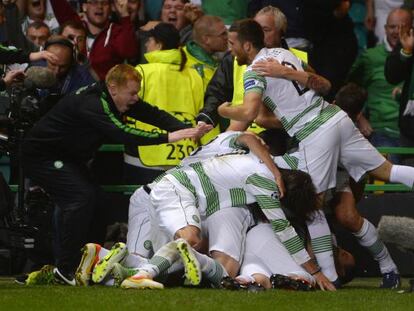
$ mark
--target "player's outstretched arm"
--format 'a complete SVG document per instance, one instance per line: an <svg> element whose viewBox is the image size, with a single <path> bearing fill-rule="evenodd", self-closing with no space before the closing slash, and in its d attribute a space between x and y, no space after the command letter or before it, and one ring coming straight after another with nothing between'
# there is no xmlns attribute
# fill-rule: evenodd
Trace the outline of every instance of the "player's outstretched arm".
<svg viewBox="0 0 414 311"><path fill-rule="evenodd" d="M272 159L269 152L267 145L256 135L252 133L247 132L237 137L237 143L241 144L245 146L257 156L266 166L271 172L275 179L275 181L279 191L279 197L283 198L285 191L285 186L280 172L278 168Z"/></svg>
<svg viewBox="0 0 414 311"><path fill-rule="evenodd" d="M302 266L307 272L313 276L316 282L317 283L321 290L336 291L335 287L329 280L321 271L321 268L316 265L313 259L312 259L302 264Z"/></svg>
<svg viewBox="0 0 414 311"><path fill-rule="evenodd" d="M235 120L240 121L252 122L257 116L259 112L260 105L262 105L262 94L254 92L250 92L245 94L242 105L232 106L232 103L228 102L221 104L218 108L218 113L223 117Z"/></svg>
<svg viewBox="0 0 414 311"><path fill-rule="evenodd" d="M297 81L301 85L313 90L317 93L323 95L327 94L331 88L331 84L328 80L321 76L314 73L303 71L299 71L291 67L282 65L275 59L271 58L271 59L262 60L254 63L252 69L260 75L278 78L281 78L293 81Z"/></svg>

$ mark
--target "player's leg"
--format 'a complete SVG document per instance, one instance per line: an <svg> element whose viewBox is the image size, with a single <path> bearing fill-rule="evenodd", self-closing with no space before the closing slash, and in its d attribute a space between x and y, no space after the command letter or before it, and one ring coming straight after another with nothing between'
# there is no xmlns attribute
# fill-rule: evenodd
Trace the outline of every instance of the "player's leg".
<svg viewBox="0 0 414 311"><path fill-rule="evenodd" d="M240 274L236 279L242 282L250 282L254 281L266 288L271 288L270 276L275 275L281 275L295 279L304 280L310 284L314 284L314 279L301 267L297 264L280 241L276 238L272 229L271 225L262 223L254 227L248 232L246 240L246 250L244 256L243 263L241 267Z"/></svg>
<svg viewBox="0 0 414 311"><path fill-rule="evenodd" d="M253 224L253 219L249 210L246 208L235 207L222 209L209 216L206 220L206 226L209 243L209 250L211 257L220 262L222 266L226 269L227 273L233 278L238 274L241 262L244 254L245 242L247 231Z"/></svg>
<svg viewBox="0 0 414 311"><path fill-rule="evenodd" d="M134 192L130 199L129 207L128 226L127 243L128 251L133 254L137 254L146 258L151 258L153 251L150 237L151 227L150 218L148 208L152 208L149 194L150 190L147 186L143 186Z"/></svg>
<svg viewBox="0 0 414 311"><path fill-rule="evenodd" d="M352 192L342 191L337 193L336 194L338 203L334 206L335 211L335 215L338 222L353 234L357 239L360 245L366 248L371 254L375 260L379 263L380 269L384 279L381 286L382 287L392 288L399 287L400 283L398 268L391 257L385 244L380 240L376 229L373 224L361 216L356 208L356 204Z"/></svg>
<svg viewBox="0 0 414 311"><path fill-rule="evenodd" d="M362 136L362 135L349 118L343 118L338 125L341 130L341 155L339 161L343 164L350 175L357 181L367 172L372 176L378 179L395 183L402 183L413 189L414 184L414 167L395 165L388 161L371 145L367 139Z"/></svg>
<svg viewBox="0 0 414 311"><path fill-rule="evenodd" d="M177 245L176 241L171 241L163 246L155 252L154 256L145 264L138 269L134 275L130 276L124 280L121 284L121 288L150 288L159 289L164 288L162 284L152 280L169 269L179 258L179 254L177 250Z"/></svg>
<svg viewBox="0 0 414 311"><path fill-rule="evenodd" d="M376 178L384 181L388 181L394 183L401 183L407 186L412 189L414 189L414 167L409 166L397 165L393 164L387 160L377 168L367 173L372 176Z"/></svg>
<svg viewBox="0 0 414 311"><path fill-rule="evenodd" d="M221 282L224 277L228 276L225 268L221 264L221 263L214 259L193 249L185 240L181 239L177 244L177 248L184 263L187 275L187 280L188 278L192 284L197 283L190 280L192 279L196 281L198 278L199 270L205 278L215 287L220 287ZM189 271L194 277L194 278L188 273Z"/></svg>
<svg viewBox="0 0 414 311"><path fill-rule="evenodd" d="M151 192L151 202L153 206L155 215L154 216L158 222L159 229L165 232L170 238L172 240L179 238L184 238L193 246L195 246L201 242L201 222L200 215L198 211L194 195L187 189L183 186L171 182L165 177L155 185Z"/></svg>
<svg viewBox="0 0 414 311"><path fill-rule="evenodd" d="M312 217L307 223L309 234L311 239L311 243L312 251L316 259L318 264L321 268L324 275L332 282L337 281L338 277L335 266L331 233L327 220L323 211L315 211Z"/></svg>

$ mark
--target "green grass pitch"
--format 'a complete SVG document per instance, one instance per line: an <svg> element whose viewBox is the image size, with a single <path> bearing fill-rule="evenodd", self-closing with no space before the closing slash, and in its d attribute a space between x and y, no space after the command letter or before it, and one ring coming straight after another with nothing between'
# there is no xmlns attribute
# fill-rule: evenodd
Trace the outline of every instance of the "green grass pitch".
<svg viewBox="0 0 414 311"><path fill-rule="evenodd" d="M193 311L204 310L214 311L223 310L230 311L249 310L253 311L262 310L316 310L385 310L389 311L400 310L414 311L414 293L378 289L379 278L356 279L343 289L334 293L321 291L313 292L295 292L276 290L271 290L259 293L236 292L212 289L201 289L179 288L160 290L128 290L99 286L93 286L84 288L64 286L35 286L29 287L15 284L12 279L2 278L0 282L0 310L22 310L26 311L39 310L132 310L136 311L159 310L189 310ZM404 278L402 289L408 291L408 280Z"/></svg>

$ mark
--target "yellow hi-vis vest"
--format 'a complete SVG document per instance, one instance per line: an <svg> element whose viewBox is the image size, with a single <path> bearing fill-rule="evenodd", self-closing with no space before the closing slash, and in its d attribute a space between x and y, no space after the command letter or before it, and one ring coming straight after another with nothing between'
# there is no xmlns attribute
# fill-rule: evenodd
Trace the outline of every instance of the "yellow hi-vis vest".
<svg viewBox="0 0 414 311"><path fill-rule="evenodd" d="M186 66L190 67L196 70L202 78L203 79L204 91L204 93L206 89L215 72L217 67L212 66L198 59L188 52L187 46L186 45L183 49L186 55L187 59Z"/></svg>
<svg viewBox="0 0 414 311"><path fill-rule="evenodd" d="M243 104L244 90L243 79L244 73L247 67L246 65L241 65L243 66L238 65L237 61L238 60L234 59L233 66L233 92L232 105L239 105ZM308 56L306 52L298 50L293 48L288 49L306 64L308 60ZM253 122L247 130L257 133L264 131L265 129L259 126L254 122Z"/></svg>
<svg viewBox="0 0 414 311"><path fill-rule="evenodd" d="M179 65L181 61L181 55L180 51L176 49L168 50L156 51L145 54L148 64L139 65L135 68L142 75L141 88L138 95L146 102L168 112L183 122L195 125L195 118L203 105L204 94L203 89L203 82L196 70L186 67L181 71L179 71ZM137 146L141 163L147 166L176 166L183 158L187 156L199 146L190 139L185 139L177 142L151 146ZM134 120L135 127L148 131L154 131L165 132L158 128L151 125ZM130 119L127 123L131 123Z"/></svg>

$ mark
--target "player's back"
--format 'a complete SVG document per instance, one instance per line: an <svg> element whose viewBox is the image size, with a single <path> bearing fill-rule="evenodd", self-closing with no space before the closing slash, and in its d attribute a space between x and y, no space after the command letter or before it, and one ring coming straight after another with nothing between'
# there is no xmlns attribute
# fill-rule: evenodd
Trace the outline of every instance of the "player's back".
<svg viewBox="0 0 414 311"><path fill-rule="evenodd" d="M313 91L295 81L279 78L266 77L266 84L263 96L263 102L281 121L286 131L292 136L308 122L317 116L322 108L328 104L319 96ZM288 50L280 48L269 49L263 48L255 58L252 65L258 61L271 58L276 59L280 64L299 71L303 71L302 61ZM250 65L247 70L252 70Z"/></svg>
<svg viewBox="0 0 414 311"><path fill-rule="evenodd" d="M187 157L182 160L180 164L182 166L187 166L192 163L204 160L222 154L230 153L237 149L241 149L241 146L237 144L237 138L243 133L238 131L228 131L219 134L208 143L204 145L199 147L194 151Z"/></svg>
<svg viewBox="0 0 414 311"><path fill-rule="evenodd" d="M247 179L251 176L255 175L265 176L270 179L274 178L263 162L252 153L246 154L234 154L222 155L199 162L193 163L188 167L183 169L184 170L197 191L197 195L201 215L205 209L207 216L218 209L245 205L256 201L253 195L246 191L247 187Z"/></svg>

